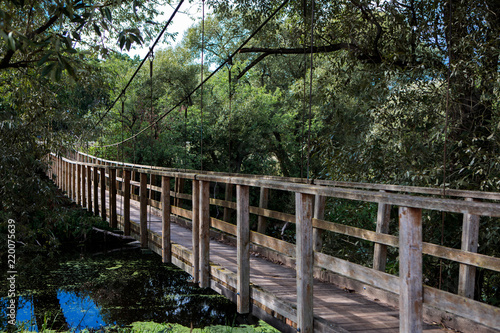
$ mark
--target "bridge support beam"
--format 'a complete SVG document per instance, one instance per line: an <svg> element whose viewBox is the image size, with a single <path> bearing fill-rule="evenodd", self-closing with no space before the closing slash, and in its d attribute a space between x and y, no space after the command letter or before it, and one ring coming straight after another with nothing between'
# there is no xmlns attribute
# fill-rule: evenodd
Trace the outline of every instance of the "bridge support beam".
<svg viewBox="0 0 500 333"><path fill-rule="evenodd" d="M209 247L210 219L209 209L210 201L209 195L210 185L210 181L200 181L199 200L199 212L200 228L199 232L200 242L199 250L200 262L200 288L208 288L210 285L210 275L209 252Z"/></svg>
<svg viewBox="0 0 500 333"><path fill-rule="evenodd" d="M296 259L297 293L297 330L303 333L313 333L313 264L314 260L313 245L313 230L312 223L314 195L300 193L296 193Z"/></svg>
<svg viewBox="0 0 500 333"><path fill-rule="evenodd" d="M101 216L104 221L106 221L107 212L106 209L106 169L104 168L100 168L100 183L101 189L100 187L101 203Z"/></svg>
<svg viewBox="0 0 500 333"><path fill-rule="evenodd" d="M170 224L171 207L170 200L170 177L162 176L161 184L162 186L161 198L162 208L162 263L171 263L171 247Z"/></svg>
<svg viewBox="0 0 500 333"><path fill-rule="evenodd" d="M249 216L249 187L247 186L237 185L236 189L237 191L237 309L238 313L243 314L249 313L250 297L250 239Z"/></svg>
<svg viewBox="0 0 500 333"><path fill-rule="evenodd" d="M466 213L463 217L462 242L461 249L465 251L476 253L478 248L479 226L480 218L479 216ZM477 267L464 264L460 264L459 269L459 278L458 295L474 299L474 292L476 268ZM475 201L470 198L466 198L465 201Z"/></svg>
<svg viewBox="0 0 500 333"><path fill-rule="evenodd" d="M324 214L326 201L326 197L319 195L315 195L314 204L314 213L313 217L316 219L324 219ZM313 228L313 245L314 251L321 252L323 245L323 229Z"/></svg>
<svg viewBox="0 0 500 333"><path fill-rule="evenodd" d="M98 186L99 182L98 173L98 169L95 165L93 168L93 185L94 205L94 214L95 216L99 216L99 197Z"/></svg>
<svg viewBox="0 0 500 333"><path fill-rule="evenodd" d="M93 212L92 189L92 171L91 166L87 166L87 188L88 198L87 207L89 212L91 213Z"/></svg>
<svg viewBox="0 0 500 333"><path fill-rule="evenodd" d="M418 333L422 332L423 316L423 297L422 274L422 210L419 208L399 207L399 225L400 229L399 242L399 248L400 266L399 270L400 282L400 295L399 299L400 315L400 332L411 333Z"/></svg>
<svg viewBox="0 0 500 333"><path fill-rule="evenodd" d="M383 203L378 203L378 208L376 230L377 233L381 233L388 234L389 232L390 213L391 209L391 205ZM375 243L374 250L373 269L385 272L386 265L387 259L387 245ZM380 192L385 192L384 190Z"/></svg>
<svg viewBox="0 0 500 333"><path fill-rule="evenodd" d="M130 236L130 211L131 185L130 187L131 181L131 171L127 170L124 170L123 175L123 186L122 190L123 200L123 214L124 228L124 232L125 236Z"/></svg>
<svg viewBox="0 0 500 333"><path fill-rule="evenodd" d="M195 283L199 283L200 279L199 272L200 272L199 261L199 243L200 239L199 224L200 217L199 208L199 191L200 185L198 180L193 180L192 183L192 253L193 275L193 279ZM177 185L177 179L176 182Z"/></svg>
<svg viewBox="0 0 500 333"><path fill-rule="evenodd" d="M140 242L142 248L148 248L148 242L147 215L148 198L147 181L147 173L141 173L140 176Z"/></svg>
<svg viewBox="0 0 500 333"><path fill-rule="evenodd" d="M116 174L116 169L114 168L110 168L109 171L109 194L110 222L110 226L113 228L117 228L117 197Z"/></svg>

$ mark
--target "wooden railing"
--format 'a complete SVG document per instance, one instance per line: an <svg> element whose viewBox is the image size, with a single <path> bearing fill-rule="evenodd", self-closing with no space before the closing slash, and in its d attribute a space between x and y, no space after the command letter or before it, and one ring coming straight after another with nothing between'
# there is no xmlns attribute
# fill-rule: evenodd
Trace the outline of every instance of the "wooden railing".
<svg viewBox="0 0 500 333"><path fill-rule="evenodd" d="M140 201L140 225L141 245L148 246L147 205L162 209L162 255L165 262L170 262L172 254L170 240L170 216L175 215L192 221L193 243L192 270L194 279L203 287L208 287L210 282L209 249L209 227L236 237L238 264L237 280L238 312L248 312L250 303L249 260L250 244L266 248L296 260L297 280L297 308L294 320L301 332L313 331L313 297L312 288L313 272L319 268L356 281L360 285L399 295L400 332L421 332L424 314L437 313L437 317L451 314L472 327L488 330L500 329L500 308L473 300L476 266L500 273L500 259L477 253L480 216L500 217L500 193L446 190L447 199L440 198L442 189L315 180L308 184L304 179L267 176L244 175L165 168L129 164L106 160L78 152L70 156L72 160L51 155L49 174L61 189L67 192L69 197L96 214L100 213L106 220L105 186L110 192L109 220L112 227L117 227L116 194L123 195L123 226L125 234L130 234L130 200ZM455 249L422 241L422 209L463 214L462 247ZM376 231L367 230L324 220L325 198L346 199L379 204ZM374 243L373 269L321 253L321 234L324 230L354 237ZM460 266L458 295L422 285L422 254L457 262ZM296 245L265 235L265 225L268 218L296 224ZM275 190L286 191L295 195L295 214L267 209L268 193ZM385 272L387 247L399 248L399 277ZM399 236L388 234L391 206L399 206ZM226 184L225 200L210 198L209 189L214 182ZM249 206L249 187L259 187L261 199L258 207ZM224 208L224 221L210 216L210 204ZM258 232L249 230L249 214L258 215ZM236 211L237 225L229 223L229 210ZM191 211L180 207L180 201L191 202ZM231 187L236 185L236 202L232 201ZM184 191L185 180L191 181L191 191ZM97 190L101 190L101 203L98 202ZM176 183L172 192L171 182L174 178Z"/></svg>

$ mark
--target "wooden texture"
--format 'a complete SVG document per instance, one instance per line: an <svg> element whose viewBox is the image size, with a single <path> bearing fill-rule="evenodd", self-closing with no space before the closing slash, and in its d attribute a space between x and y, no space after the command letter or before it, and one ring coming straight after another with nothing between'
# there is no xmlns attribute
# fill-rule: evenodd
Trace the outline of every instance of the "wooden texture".
<svg viewBox="0 0 500 333"><path fill-rule="evenodd" d="M128 170L124 170L123 175L124 180L123 183L123 206L124 234L127 236L131 235L130 234L130 201L131 195L130 190L131 192L130 182L131 172Z"/></svg>
<svg viewBox="0 0 500 333"><path fill-rule="evenodd" d="M92 213L93 211L92 189L92 170L91 166L87 166L87 191L87 207L89 212Z"/></svg>
<svg viewBox="0 0 500 333"><path fill-rule="evenodd" d="M94 205L94 215L99 216L99 191L98 187L99 183L98 169L95 165L93 168L93 189L94 201L93 199Z"/></svg>
<svg viewBox="0 0 500 333"><path fill-rule="evenodd" d="M463 218L462 239L461 250L469 252L477 252L478 247L479 229L480 217L476 215L464 214ZM474 298L476 268L475 266L460 264L459 269L459 279L458 294L465 297ZM467 198L466 201L473 201L473 199Z"/></svg>
<svg viewBox="0 0 500 333"><path fill-rule="evenodd" d="M391 206L383 203L379 203L378 206L377 219L376 232L378 233L389 234L389 227ZM375 243L374 247L374 251L373 268L380 271L385 271L386 264L387 260L387 245Z"/></svg>
<svg viewBox="0 0 500 333"><path fill-rule="evenodd" d="M225 184L225 201L230 202L232 202L233 194L233 185L231 184ZM229 222L230 222L231 216L231 208L230 210L228 206L224 207L223 218L224 221Z"/></svg>
<svg viewBox="0 0 500 333"><path fill-rule="evenodd" d="M148 247L148 230L147 226L148 220L147 222L148 217L147 215L148 199L147 194L148 196L147 189L147 173L141 173L140 176L140 239L141 247L146 248Z"/></svg>
<svg viewBox="0 0 500 333"><path fill-rule="evenodd" d="M314 259L313 252L313 228L312 223L314 196L308 194L296 193L296 234L296 240L297 244L296 249L297 253L296 257L297 262L296 266L297 274L297 321L298 331L305 333L313 333L313 265Z"/></svg>
<svg viewBox="0 0 500 333"><path fill-rule="evenodd" d="M250 239L249 216L249 187L238 185L236 189L237 191L237 270L237 310L240 314L249 313L250 298Z"/></svg>
<svg viewBox="0 0 500 333"><path fill-rule="evenodd" d="M315 195L314 204L314 213L313 217L316 219L324 219L325 206L326 202L326 197L318 195ZM321 252L323 245L323 229L317 228L313 228L313 243L314 251Z"/></svg>
<svg viewBox="0 0 500 333"><path fill-rule="evenodd" d="M259 208L267 209L268 207L269 195L269 189L267 188L261 187L260 189L259 204ZM265 234L267 227L267 219L265 216L259 215L258 217L258 221L257 232L264 234Z"/></svg>
<svg viewBox="0 0 500 333"><path fill-rule="evenodd" d="M210 221L209 207L210 201L209 194L210 186L210 182L204 181L200 181L199 200L199 221L200 225L199 230L200 239L199 243L200 263L199 261L200 269L200 287L204 288L208 288L210 284L210 255L209 257Z"/></svg>
<svg viewBox="0 0 500 333"><path fill-rule="evenodd" d="M170 199L170 178L162 175L162 191L161 195L162 209L162 259L163 263L171 263L171 243L170 220L171 216Z"/></svg>
<svg viewBox="0 0 500 333"><path fill-rule="evenodd" d="M400 279L400 299L399 303L400 311L400 332L415 333L422 332L423 318L423 298L422 275L422 210L417 208L399 207L400 247L399 255L400 261L399 271Z"/></svg>
<svg viewBox="0 0 500 333"><path fill-rule="evenodd" d="M81 192L81 167L79 164L75 164L75 168L76 174L75 172L76 190L76 196L75 201L77 205L81 205L82 201Z"/></svg>
<svg viewBox="0 0 500 333"><path fill-rule="evenodd" d="M106 207L106 169L104 168L100 168L100 189L101 209L101 216L104 221L106 221L107 214Z"/></svg>
<svg viewBox="0 0 500 333"><path fill-rule="evenodd" d="M193 179L192 184L192 238L193 258L192 262L193 266L193 278L196 283L199 283L200 279L200 216L200 207L199 203L200 195L199 193L200 187L199 181Z"/></svg>
<svg viewBox="0 0 500 333"><path fill-rule="evenodd" d="M111 168L110 170L109 168L109 184L110 184L109 188L110 200L109 204L110 216L110 226L113 228L117 228L117 197L116 174L116 170L115 168Z"/></svg>
<svg viewBox="0 0 500 333"><path fill-rule="evenodd" d="M87 167L84 165L80 165L81 171L81 186L82 196L82 200L81 204L83 208L87 207L87 203L86 184L86 180L87 170L86 172Z"/></svg>

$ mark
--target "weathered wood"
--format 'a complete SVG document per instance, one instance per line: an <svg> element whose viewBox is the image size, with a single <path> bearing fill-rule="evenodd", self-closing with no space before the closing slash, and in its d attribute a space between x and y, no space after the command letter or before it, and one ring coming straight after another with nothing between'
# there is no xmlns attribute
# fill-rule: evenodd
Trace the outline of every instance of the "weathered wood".
<svg viewBox="0 0 500 333"><path fill-rule="evenodd" d="M231 184L227 184L226 182L225 187L225 201L230 202L232 202L233 194L233 185ZM231 216L231 209L227 208L229 207L224 207L223 220L227 222L230 222Z"/></svg>
<svg viewBox="0 0 500 333"><path fill-rule="evenodd" d="M250 284L250 239L249 216L249 187L238 185L236 189L237 191L237 263L238 267L237 274L238 279L237 288L237 311L241 314L248 313L250 302L249 296Z"/></svg>
<svg viewBox="0 0 500 333"><path fill-rule="evenodd" d="M184 193L185 179L180 177L176 177L175 180L174 190L176 193L177 194L182 194L183 191ZM177 196L176 194L175 198L174 203L175 206L180 207L182 206L182 197L181 195Z"/></svg>
<svg viewBox="0 0 500 333"><path fill-rule="evenodd" d="M94 166L93 169L93 184L94 204L94 215L99 216L99 192L98 188L99 184L98 167Z"/></svg>
<svg viewBox="0 0 500 333"><path fill-rule="evenodd" d="M72 189L72 194L71 199L72 197L73 201L77 202L77 192L76 188L77 180L77 175L76 164L72 163L71 166L72 179L71 177L72 185L71 184Z"/></svg>
<svg viewBox="0 0 500 333"><path fill-rule="evenodd" d="M378 233L389 234L389 228L391 205L380 203L378 205L376 232ZM374 251L373 268L380 271L385 271L386 264L387 260L387 246L379 243L375 243L374 247Z"/></svg>
<svg viewBox="0 0 500 333"><path fill-rule="evenodd" d="M259 204L259 208L267 209L268 207L269 195L269 189L261 186L260 191ZM267 218L261 215L258 216L258 221L257 232L264 234L265 234L267 227Z"/></svg>
<svg viewBox="0 0 500 333"><path fill-rule="evenodd" d="M325 207L326 201L326 197L318 195L315 195L314 206L314 213L313 217L316 219L323 219L324 217ZM314 251L321 252L323 245L323 229L315 228L313 228L313 241Z"/></svg>
<svg viewBox="0 0 500 333"><path fill-rule="evenodd" d="M209 251L209 237L210 225L209 204L210 200L209 196L210 182L200 181L199 200L199 220L200 226L199 230L200 240L199 248L200 258L200 287L204 288L208 288L210 283L210 274Z"/></svg>
<svg viewBox="0 0 500 333"><path fill-rule="evenodd" d="M79 164L75 164L75 168L76 174L75 172L76 190L76 203L77 205L81 205L81 181L81 167Z"/></svg>
<svg viewBox="0 0 500 333"><path fill-rule="evenodd" d="M130 199L131 195L130 190L131 192L130 182L131 172L128 170L124 170L124 174L123 175L124 179L123 186L123 212L124 230L124 234L127 236L131 235L130 234Z"/></svg>
<svg viewBox="0 0 500 333"><path fill-rule="evenodd" d="M106 169L104 168L100 168L100 190L101 212L101 216L104 221L106 221L107 214L106 205Z"/></svg>
<svg viewBox="0 0 500 333"><path fill-rule="evenodd" d="M94 212L93 211L92 189L92 170L91 166L87 166L87 190L88 197L87 198L87 208L90 213Z"/></svg>
<svg viewBox="0 0 500 333"><path fill-rule="evenodd" d="M163 175L162 180L162 191L161 195L162 205L162 259L163 263L171 263L171 252L170 217L171 213L170 194L170 178Z"/></svg>
<svg viewBox="0 0 500 333"><path fill-rule="evenodd" d="M199 264L200 260L200 254L199 250L200 236L199 237L200 231L200 210L199 201L200 197L199 193L200 186L199 181L193 179L192 184L192 236L193 258L192 262L193 266L193 278L196 283L199 283L200 279L199 272L200 274L200 268Z"/></svg>
<svg viewBox="0 0 500 333"><path fill-rule="evenodd" d="M117 227L117 200L116 196L117 192L116 179L116 170L115 168L111 168L110 170L109 168L109 195L110 199L109 203L110 215L110 225L113 229Z"/></svg>
<svg viewBox="0 0 500 333"><path fill-rule="evenodd" d="M147 173L141 173L140 176L140 239L141 247L146 248L148 247L148 238L147 217L148 219L147 212L148 201L147 192Z"/></svg>
<svg viewBox="0 0 500 333"><path fill-rule="evenodd" d="M314 196L308 194L296 193L296 236L296 242L297 260L296 264L297 278L297 330L304 333L313 333L313 259L313 228L312 224Z"/></svg>
<svg viewBox="0 0 500 333"><path fill-rule="evenodd" d="M416 333L422 332L423 318L423 297L422 274L422 212L420 208L399 207L400 250L399 253L400 264L399 268L400 284L400 296L399 300L400 314L400 332Z"/></svg>
<svg viewBox="0 0 500 333"><path fill-rule="evenodd" d="M87 207L87 203L86 184L86 174L87 176L86 168L88 168L84 165L80 165L81 173L81 188L82 194L81 199L82 197L82 207Z"/></svg>
<svg viewBox="0 0 500 333"><path fill-rule="evenodd" d="M473 252L477 252L478 246L480 216L465 213L463 217L462 241L461 248L464 251ZM476 268L475 266L460 264L459 269L459 279L458 294L465 297L474 298L475 276L476 272ZM474 200L466 197L465 201L472 201Z"/></svg>

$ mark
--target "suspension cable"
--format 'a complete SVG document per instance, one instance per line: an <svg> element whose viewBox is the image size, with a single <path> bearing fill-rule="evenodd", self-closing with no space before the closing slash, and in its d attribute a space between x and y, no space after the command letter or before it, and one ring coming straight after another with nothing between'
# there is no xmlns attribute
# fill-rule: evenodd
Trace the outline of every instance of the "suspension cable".
<svg viewBox="0 0 500 333"><path fill-rule="evenodd" d="M310 71L309 94L309 112L308 131L307 150L308 148L307 157L307 180L309 183L310 175L310 158L311 150L310 143L311 139L312 105L312 91L313 69L313 63L314 55L313 51L314 37L314 14L315 0L312 0L311 19L311 38L310 67Z"/></svg>
<svg viewBox="0 0 500 333"><path fill-rule="evenodd" d="M119 142L111 144L100 146L96 146L94 147L116 146L126 142L136 137L141 134L155 124L159 122L165 118L169 114L180 106L209 80L222 68L228 63L229 59L231 59L244 48L247 43L274 17L290 0L284 0L284 2L264 21L260 25L241 45L212 72L197 86L185 97L166 112L163 115L159 116L157 120L148 126L144 128L137 133Z"/></svg>
<svg viewBox="0 0 500 333"><path fill-rule="evenodd" d="M203 82L204 62L204 50L205 44L204 46L205 32L205 0L202 0L202 25L201 48L201 61L200 78L201 76L200 82L204 83ZM201 93L200 102L201 121L201 125L200 154L200 170L204 171L203 170L203 123L204 119L203 106L203 91L204 85L202 85L200 89L200 95Z"/></svg>

